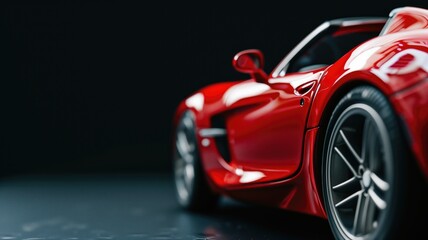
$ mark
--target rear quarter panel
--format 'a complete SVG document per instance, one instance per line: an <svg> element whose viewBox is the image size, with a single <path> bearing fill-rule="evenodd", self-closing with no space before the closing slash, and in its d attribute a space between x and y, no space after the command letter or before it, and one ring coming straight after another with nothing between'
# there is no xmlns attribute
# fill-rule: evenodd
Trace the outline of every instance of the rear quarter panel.
<svg viewBox="0 0 428 240"><path fill-rule="evenodd" d="M324 110L331 99L339 90L342 87L353 82L359 82L369 84L375 86L387 96L414 85L426 78L428 69L427 65L428 57L428 29L409 32L397 33L378 37L363 44L347 54L326 70L318 86L310 113L307 128L313 128L319 125ZM399 60L395 57L407 51L417 51L420 55L415 62L415 66L402 73L399 68L394 68L394 60Z"/></svg>
<svg viewBox="0 0 428 240"><path fill-rule="evenodd" d="M311 128L318 127L328 119L331 111L340 98L344 96L349 89L357 85L366 84L374 86L390 99L393 107L400 118L405 120L404 127L412 130L409 133L409 139L412 150L419 164L426 176L428 176L428 159L422 152L427 146L420 133L426 125L421 126L423 121L427 121L427 117L416 108L424 108L427 113L426 97L428 92L421 96L417 102L402 104L402 101L395 99L397 94L413 87L418 86L428 78L428 29L421 29L394 33L375 38L359 46L347 54L326 70L325 74L321 80L315 95L313 104L309 114L307 128ZM418 125L409 119L418 119Z"/></svg>

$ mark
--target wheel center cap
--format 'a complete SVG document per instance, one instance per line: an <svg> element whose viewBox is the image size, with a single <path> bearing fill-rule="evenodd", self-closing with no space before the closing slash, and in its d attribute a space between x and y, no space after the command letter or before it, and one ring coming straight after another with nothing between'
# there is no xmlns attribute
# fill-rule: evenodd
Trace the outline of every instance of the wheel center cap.
<svg viewBox="0 0 428 240"><path fill-rule="evenodd" d="M371 174L370 170L366 170L363 174L362 177L362 181L365 188L368 188L370 186L371 182L370 174Z"/></svg>

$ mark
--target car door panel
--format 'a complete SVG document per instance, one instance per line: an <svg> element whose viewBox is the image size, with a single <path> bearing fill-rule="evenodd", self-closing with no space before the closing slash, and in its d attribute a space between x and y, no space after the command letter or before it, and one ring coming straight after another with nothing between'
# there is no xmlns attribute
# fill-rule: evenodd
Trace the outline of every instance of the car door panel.
<svg viewBox="0 0 428 240"><path fill-rule="evenodd" d="M244 103L253 105L240 111L235 111L228 116L226 121L228 136L231 148L231 164L236 169L240 169L243 171L259 172L261 177L252 182L265 182L284 179L293 175L299 168L302 157L302 149L305 126L311 98L315 89L316 84L322 72L298 73L283 77L270 79L268 84L264 84L263 91L256 94L250 94L246 97L242 97L232 103L231 107L235 104Z"/></svg>

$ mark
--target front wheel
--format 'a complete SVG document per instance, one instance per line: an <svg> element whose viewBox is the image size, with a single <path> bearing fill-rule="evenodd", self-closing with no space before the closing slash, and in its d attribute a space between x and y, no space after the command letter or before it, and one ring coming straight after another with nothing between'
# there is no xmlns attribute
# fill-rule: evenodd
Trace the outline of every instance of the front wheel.
<svg viewBox="0 0 428 240"><path fill-rule="evenodd" d="M215 207L218 201L219 197L217 194L213 193L207 181L203 170L198 147L196 135L196 128L194 114L190 111L186 111L182 116L177 125L175 137L174 157L173 162L175 186L176 186L176 194L179 204L183 207L190 210L209 210Z"/></svg>
<svg viewBox="0 0 428 240"><path fill-rule="evenodd" d="M322 170L323 192L326 212L333 232L337 239L392 239L395 230L399 227L398 222L403 212L406 181L406 161L410 161L396 116L386 97L373 87L363 86L354 89L344 96L334 110L329 122L324 143L323 164Z"/></svg>

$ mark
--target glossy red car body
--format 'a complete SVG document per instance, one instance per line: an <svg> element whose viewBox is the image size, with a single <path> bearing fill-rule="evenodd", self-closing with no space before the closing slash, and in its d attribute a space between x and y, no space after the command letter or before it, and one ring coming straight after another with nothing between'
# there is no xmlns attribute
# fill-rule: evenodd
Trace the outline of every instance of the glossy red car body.
<svg viewBox="0 0 428 240"><path fill-rule="evenodd" d="M288 63L287 56L263 83L254 79L215 84L198 91L179 105L175 119L176 123L185 110L191 110L195 116L198 129L213 128L213 118L223 119L227 137L230 159L224 159L213 138L197 136L203 166L210 184L214 191L239 199L269 205L322 217L326 217L323 205L319 179L320 169L320 154L325 128L333 108L344 94L353 87L364 84L373 86L387 96L407 133L409 147L423 175L428 179L428 10L407 7L396 10L387 24L383 21L342 26L334 34L338 35L361 31L379 31L383 28L381 35L368 40L344 55L332 65L302 72L284 73ZM205 144L200 143L205 139Z"/></svg>

